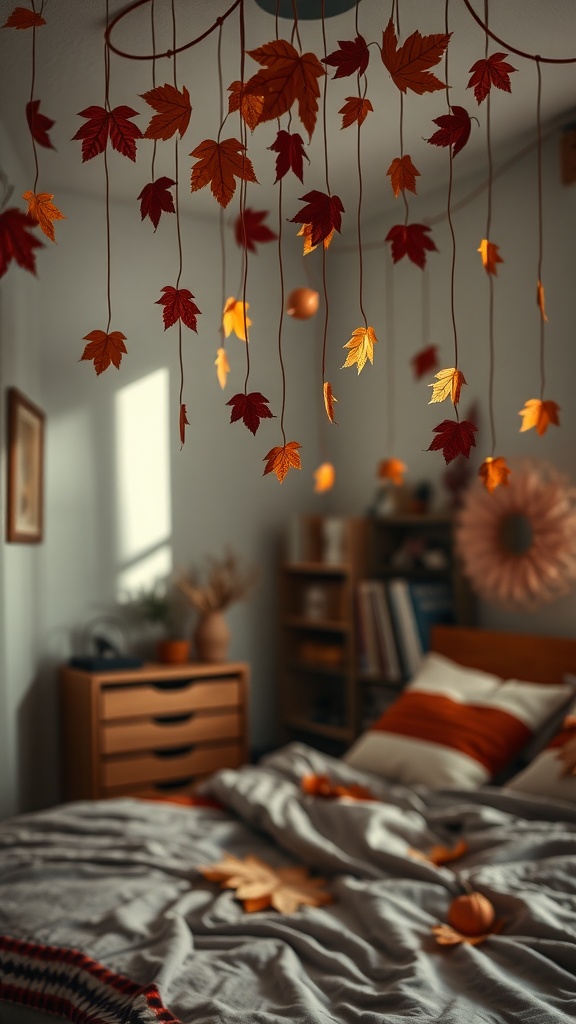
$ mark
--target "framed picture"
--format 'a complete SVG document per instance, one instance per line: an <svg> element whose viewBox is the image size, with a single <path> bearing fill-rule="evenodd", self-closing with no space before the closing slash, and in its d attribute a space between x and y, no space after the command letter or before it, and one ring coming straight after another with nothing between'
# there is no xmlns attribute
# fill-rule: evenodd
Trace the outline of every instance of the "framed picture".
<svg viewBox="0 0 576 1024"><path fill-rule="evenodd" d="M15 388L9 388L8 393L8 437L7 542L36 543L43 539L44 417L44 413Z"/></svg>

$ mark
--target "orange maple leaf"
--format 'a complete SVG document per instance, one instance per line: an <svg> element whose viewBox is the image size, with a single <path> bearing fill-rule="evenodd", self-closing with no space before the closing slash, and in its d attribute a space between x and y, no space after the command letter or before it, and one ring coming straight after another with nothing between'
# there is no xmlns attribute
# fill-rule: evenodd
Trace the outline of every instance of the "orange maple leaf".
<svg viewBox="0 0 576 1024"><path fill-rule="evenodd" d="M240 340L247 341L247 336L246 329L252 326L252 321L246 314L250 304L237 300L233 296L227 299L223 313L223 327L225 335L227 338L233 331Z"/></svg>
<svg viewBox="0 0 576 1024"><path fill-rule="evenodd" d="M342 368L350 367L356 363L358 375L364 367L368 359L373 364L373 354L374 344L378 342L373 327L369 326L360 328L353 330L351 339L342 347L350 349Z"/></svg>
<svg viewBox="0 0 576 1024"><path fill-rule="evenodd" d="M545 290L543 285L540 280L538 280L537 287L537 304L540 310L542 320L548 323L548 318L546 314L545 307Z"/></svg>
<svg viewBox="0 0 576 1024"><path fill-rule="evenodd" d="M417 859L440 866L455 861L468 852L468 844L463 840L459 840L454 847L448 847L443 844L439 844L432 847L430 851L426 853L414 848L409 848L408 853Z"/></svg>
<svg viewBox="0 0 576 1024"><path fill-rule="evenodd" d="M140 95L157 112L152 118L144 134L144 138L167 140L179 132L181 138L187 129L189 124L192 109L189 93L185 86L180 91L174 85L164 84Z"/></svg>
<svg viewBox="0 0 576 1024"><path fill-rule="evenodd" d="M299 443L292 441L284 445L275 447L270 450L264 458L266 465L262 475L268 475L271 471L275 473L280 483L282 483L289 469L301 469L301 462L298 450L302 447Z"/></svg>
<svg viewBox="0 0 576 1024"><path fill-rule="evenodd" d="M314 472L315 485L313 490L317 493L323 493L331 490L334 485L335 479L335 472L334 467L331 463L325 462L320 465Z"/></svg>
<svg viewBox="0 0 576 1024"><path fill-rule="evenodd" d="M259 118L259 123L279 118L291 108L294 102L298 101L298 114L310 138L315 128L320 91L317 79L325 75L325 70L316 56L310 52L300 55L291 43L283 39L277 39L247 53L265 69L258 72L246 83L244 89L247 94L263 95L263 108Z"/></svg>
<svg viewBox="0 0 576 1024"><path fill-rule="evenodd" d="M349 785L345 785L334 782L325 774L310 773L301 777L301 789L305 794L330 799L335 799L345 797L355 800L378 801L368 788L360 784L353 783Z"/></svg>
<svg viewBox="0 0 576 1024"><path fill-rule="evenodd" d="M556 402L550 400L546 401L535 399L530 399L525 402L525 407L518 413L524 418L519 432L523 432L535 427L539 435L545 434L549 424L560 425L559 421L558 414L560 408Z"/></svg>
<svg viewBox="0 0 576 1024"><path fill-rule="evenodd" d="M408 190L416 194L416 184L415 177L420 176L420 172L415 167L408 154L400 158L395 158L390 165L386 173L390 175L392 188L395 196L398 197L400 191Z"/></svg>
<svg viewBox="0 0 576 1024"><path fill-rule="evenodd" d="M324 382L323 387L324 402L327 415L331 423L335 423L334 416L334 404L337 400L334 395L331 384L328 382Z"/></svg>
<svg viewBox="0 0 576 1024"><path fill-rule="evenodd" d="M481 253L482 262L485 269L488 274L497 275L497 264L505 262L499 254L499 246L486 239L482 239L480 246L477 251Z"/></svg>
<svg viewBox="0 0 576 1024"><path fill-rule="evenodd" d="M400 460L394 457L387 459L381 460L378 465L377 474L378 479L385 480L391 480L395 486L402 486L404 474L407 470L407 466Z"/></svg>
<svg viewBox="0 0 576 1024"><path fill-rule="evenodd" d="M53 221L66 218L56 206L50 201L53 199L53 194L47 193L35 193L28 189L22 196L28 203L28 213L30 217L37 221L43 233L55 243L55 233Z"/></svg>
<svg viewBox="0 0 576 1024"><path fill-rule="evenodd" d="M229 100L229 114L239 110L242 118L252 132L258 124L262 113L264 102L263 96L249 93L246 93L244 85L241 81L234 81L228 88L230 93Z"/></svg>
<svg viewBox="0 0 576 1024"><path fill-rule="evenodd" d="M230 369L226 351L222 346L217 349L217 356L215 361L218 383L223 391L225 387Z"/></svg>
<svg viewBox="0 0 576 1024"><path fill-rule="evenodd" d="M399 48L395 28L391 18L383 34L382 61L389 72L395 85L404 93L408 88L419 94L437 91L445 88L445 84L427 69L439 63L450 39L451 33L422 36L417 30L411 34Z"/></svg>
<svg viewBox="0 0 576 1024"><path fill-rule="evenodd" d="M509 484L508 478L511 472L503 457L487 457L479 468L479 475L486 489L491 493L500 485L505 486Z"/></svg>
<svg viewBox="0 0 576 1024"><path fill-rule="evenodd" d="M189 422L187 418L187 412L185 404L181 404L180 408L179 419L179 426L181 445L183 446L185 442L185 429Z"/></svg>
<svg viewBox="0 0 576 1024"><path fill-rule="evenodd" d="M360 97L347 97L344 105L338 112L343 115L341 129L349 127L355 123L362 125L368 113L373 111L373 107L369 99Z"/></svg>
<svg viewBox="0 0 576 1024"><path fill-rule="evenodd" d="M106 370L111 363L119 369L123 354L127 354L127 350L124 344L126 337L123 333L116 331L109 333L99 330L94 330L82 339L89 342L84 350L80 360L93 360L97 375Z"/></svg>
<svg viewBox="0 0 576 1024"><path fill-rule="evenodd" d="M236 188L235 177L241 180L258 183L251 161L245 154L246 147L236 139L232 138L219 142L210 139L202 141L189 155L198 158L196 163L192 166L191 189L192 193L210 183L212 193L222 207L226 207L232 198Z"/></svg>
<svg viewBox="0 0 576 1024"><path fill-rule="evenodd" d="M10 27L21 30L33 27L39 27L46 24L45 19L38 13L28 8L16 7L9 16L7 20L2 27Z"/></svg>
<svg viewBox="0 0 576 1024"><path fill-rule="evenodd" d="M226 853L217 864L200 867L201 873L210 881L219 882L221 887L234 889L236 898L242 901L244 910L250 912L261 910L271 907L284 914L294 913L301 905L321 906L332 902L332 897L322 888L325 884L324 878L311 878L306 868L298 866L273 868L256 856L249 854L242 860L230 854Z"/></svg>
<svg viewBox="0 0 576 1024"><path fill-rule="evenodd" d="M436 383L429 384L428 386L434 389L429 404L441 402L450 397L454 405L458 405L462 385L467 383L462 372L456 368L447 368L435 373Z"/></svg>

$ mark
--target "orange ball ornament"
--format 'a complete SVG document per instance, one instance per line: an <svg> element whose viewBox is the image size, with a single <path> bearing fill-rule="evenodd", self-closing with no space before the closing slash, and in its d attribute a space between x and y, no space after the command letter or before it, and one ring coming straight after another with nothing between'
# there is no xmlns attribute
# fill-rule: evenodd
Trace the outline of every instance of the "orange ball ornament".
<svg viewBox="0 0 576 1024"><path fill-rule="evenodd" d="M306 319L315 315L319 306L319 293L313 289L302 287L297 288L290 292L286 301L286 310L288 314L296 319Z"/></svg>
<svg viewBox="0 0 576 1024"><path fill-rule="evenodd" d="M457 931L464 935L474 937L487 933L494 923L495 917L495 909L489 900L479 892L473 892L455 898L450 905L448 912L448 923Z"/></svg>

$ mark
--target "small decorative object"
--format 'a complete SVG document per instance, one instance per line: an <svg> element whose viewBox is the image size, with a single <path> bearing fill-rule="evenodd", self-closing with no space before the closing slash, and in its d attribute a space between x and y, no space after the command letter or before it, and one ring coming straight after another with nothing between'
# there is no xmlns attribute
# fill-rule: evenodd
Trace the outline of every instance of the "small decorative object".
<svg viewBox="0 0 576 1024"><path fill-rule="evenodd" d="M441 924L433 927L432 931L438 944L446 946L453 946L462 943L472 945L478 945L484 942L489 936L500 932L504 922L496 919L494 906L483 894L470 890L470 892L455 898L450 905L448 912L448 924Z"/></svg>
<svg viewBox="0 0 576 1024"><path fill-rule="evenodd" d="M188 662L190 657L190 640L176 636L178 630L175 623L175 603L169 587L164 581L157 581L150 590L142 592L134 604L134 610L137 616L162 629L164 636L157 640L157 658L160 663L167 664L184 664Z"/></svg>
<svg viewBox="0 0 576 1024"><path fill-rule="evenodd" d="M337 517L327 517L322 520L322 561L328 564L339 564L345 561L345 521Z"/></svg>
<svg viewBox="0 0 576 1024"><path fill-rule="evenodd" d="M43 501L44 413L15 388L9 388L8 393L8 506L6 539L10 542L37 543L43 539Z"/></svg>
<svg viewBox="0 0 576 1024"><path fill-rule="evenodd" d="M319 296L318 292L309 288L301 287L293 290L288 296L286 303L286 312L295 319L306 319L315 315L319 306Z"/></svg>
<svg viewBox="0 0 576 1024"><path fill-rule="evenodd" d="M310 585L304 590L303 613L305 618L313 620L320 620L327 618L327 594L325 588L320 585Z"/></svg>
<svg viewBox="0 0 576 1024"><path fill-rule="evenodd" d="M82 631L81 642L80 646L83 654L71 657L69 662L72 667L91 672L112 671L120 669L142 667L143 659L126 654L127 640L123 623L113 616L107 615L102 615L88 622Z"/></svg>
<svg viewBox="0 0 576 1024"><path fill-rule="evenodd" d="M201 583L197 572L193 570L187 575L182 574L176 580L176 584L199 616L194 636L194 644L196 655L199 661L211 663L226 661L230 639L230 631L223 612L233 603L244 598L256 583L259 574L255 568L242 569L234 552L229 548L222 559L208 557L205 581Z"/></svg>

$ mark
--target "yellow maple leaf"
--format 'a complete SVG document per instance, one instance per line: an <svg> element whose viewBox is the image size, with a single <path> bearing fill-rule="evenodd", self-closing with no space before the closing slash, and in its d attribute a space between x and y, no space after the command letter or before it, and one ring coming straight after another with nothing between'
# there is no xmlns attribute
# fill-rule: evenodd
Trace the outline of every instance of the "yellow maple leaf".
<svg viewBox="0 0 576 1024"><path fill-rule="evenodd" d="M503 457L487 457L479 468L479 475L483 482L486 489L491 493L500 485L505 486L509 484L508 478L511 472Z"/></svg>
<svg viewBox="0 0 576 1024"><path fill-rule="evenodd" d="M217 355L215 363L218 381L222 390L226 387L227 379L230 369L226 351L223 347L219 347L217 351Z"/></svg>
<svg viewBox="0 0 576 1024"><path fill-rule="evenodd" d="M297 233L297 236L303 236L304 240L303 245L303 255L307 255L315 249L319 243L315 245L311 245L311 238L313 226L305 222ZM324 249L328 248L332 240L335 228L323 240Z"/></svg>
<svg viewBox="0 0 576 1024"><path fill-rule="evenodd" d="M223 316L223 327L225 335L227 338L233 331L240 340L246 341L246 328L252 327L252 321L245 315L249 307L249 303L244 304L241 300L237 300L232 297L227 299L224 309Z"/></svg>
<svg viewBox="0 0 576 1024"><path fill-rule="evenodd" d="M518 413L524 418L519 432L523 432L535 427L539 435L546 433L549 424L560 425L558 416L559 408L558 404L552 400L544 401L536 399L530 399L525 402L525 407Z"/></svg>
<svg viewBox="0 0 576 1024"><path fill-rule="evenodd" d="M37 221L44 234L55 243L55 237L54 220L67 219L56 206L51 201L53 198L53 194L47 193L35 193L28 189L22 196L28 203L28 214Z"/></svg>
<svg viewBox="0 0 576 1024"><path fill-rule="evenodd" d="M323 462L314 472L315 484L314 488L315 492L320 493L331 490L334 485L335 479L335 473L334 466L328 462Z"/></svg>
<svg viewBox="0 0 576 1024"><path fill-rule="evenodd" d="M350 349L342 368L350 367L356 363L358 375L368 360L373 364L373 354L374 344L378 342L373 327L369 326L355 329L352 333L352 338L342 347Z"/></svg>
<svg viewBox="0 0 576 1024"><path fill-rule="evenodd" d="M280 483L282 483L289 469L301 469L301 462L298 450L302 446L298 443L293 441L281 446L277 446L271 449L263 459L266 463L263 475L266 475L271 472L275 473Z"/></svg>
<svg viewBox="0 0 576 1024"><path fill-rule="evenodd" d="M330 422L335 423L334 416L334 403L338 401L334 395L331 384L328 382L324 382L323 389L324 400L326 412Z"/></svg>
<svg viewBox="0 0 576 1024"><path fill-rule="evenodd" d="M306 868L298 866L273 868L257 857L249 854L242 860L226 853L222 860L213 865L200 868L201 873L210 881L218 881L222 888L234 888L236 897L243 902L244 909L250 913L271 906L280 913L291 914L303 905L319 906L332 902L332 896L321 888L326 884L323 878L311 878Z"/></svg>
<svg viewBox="0 0 576 1024"><path fill-rule="evenodd" d="M455 368L446 368L435 374L436 382L428 385L434 389L429 404L440 402L450 397L454 405L458 404L462 385L467 383L462 372Z"/></svg>
<svg viewBox="0 0 576 1024"><path fill-rule="evenodd" d="M481 253L482 262L485 269L488 274L497 275L497 264L505 262L499 254L499 246L486 239L482 239L480 246L477 251Z"/></svg>
<svg viewBox="0 0 576 1024"><path fill-rule="evenodd" d="M403 476L407 469L406 465L401 460L394 458L388 458L380 461L378 465L377 474L378 479L385 480L391 480L395 486L401 486L403 482Z"/></svg>
<svg viewBox="0 0 576 1024"><path fill-rule="evenodd" d="M545 311L545 290L543 285L539 279L537 285L537 304L540 310L541 316L543 321L548 322L548 318Z"/></svg>

